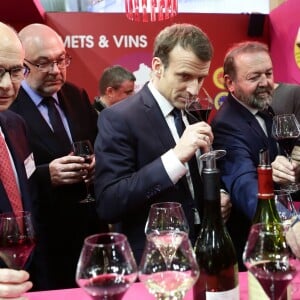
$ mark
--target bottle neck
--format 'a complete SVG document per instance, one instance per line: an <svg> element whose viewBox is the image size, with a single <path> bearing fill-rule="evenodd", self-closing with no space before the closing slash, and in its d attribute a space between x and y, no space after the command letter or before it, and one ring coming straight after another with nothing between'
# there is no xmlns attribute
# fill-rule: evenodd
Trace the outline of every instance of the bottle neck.
<svg viewBox="0 0 300 300"><path fill-rule="evenodd" d="M223 226L223 221L221 216L220 201L220 189L219 172L217 169L210 171L204 170L202 174L204 195L203 221L200 223L205 224L209 223L213 224L218 225L218 224Z"/></svg>
<svg viewBox="0 0 300 300"><path fill-rule="evenodd" d="M274 198L274 189L272 177L272 170L271 166L267 165L265 166L259 166L257 170L258 174L258 201L255 215L253 219L253 223L266 222L280 222L280 218L277 211Z"/></svg>

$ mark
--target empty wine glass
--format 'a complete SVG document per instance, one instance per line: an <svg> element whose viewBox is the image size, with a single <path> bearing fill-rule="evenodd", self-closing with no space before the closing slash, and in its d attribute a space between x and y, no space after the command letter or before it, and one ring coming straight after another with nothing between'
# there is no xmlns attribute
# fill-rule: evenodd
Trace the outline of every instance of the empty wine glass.
<svg viewBox="0 0 300 300"><path fill-rule="evenodd" d="M283 224L277 223L260 223L252 225L248 238L243 255L244 264L251 273L258 281L268 296L272 300L280 300L285 293L288 285L296 275L298 271L298 262L291 254L285 239L285 228Z"/></svg>
<svg viewBox="0 0 300 300"><path fill-rule="evenodd" d="M92 145L90 141L88 140L83 140L81 141L74 142L72 143L72 147L74 154L74 155L79 156L84 158L86 163L90 164L94 155L94 153ZM86 188L87 193L85 198L79 202L81 203L85 203L94 202L95 200L93 196L91 195L90 190L90 182L85 180L84 180Z"/></svg>
<svg viewBox="0 0 300 300"><path fill-rule="evenodd" d="M132 283L136 281L138 270L129 244L125 235L118 233L103 233L90 236L85 239L84 243L78 263L76 273L76 283L82 288L94 299L117 300L115 299L121 300Z"/></svg>
<svg viewBox="0 0 300 300"><path fill-rule="evenodd" d="M291 154L296 143L300 135L300 126L294 114L283 114L281 115L276 115L273 117L272 132L273 137L276 139L282 149L289 160L292 161ZM300 189L298 184L294 183L291 183L282 188L290 192L294 192Z"/></svg>
<svg viewBox="0 0 300 300"><path fill-rule="evenodd" d="M293 202L292 197L291 199L290 193L284 190L275 190L274 193L274 198L276 207L281 221L287 229L293 223L296 218L298 218L298 214Z"/></svg>
<svg viewBox="0 0 300 300"><path fill-rule="evenodd" d="M176 202L163 202L157 203L152 204L149 212L145 228L145 233L147 236L153 234L159 234L170 231L183 232L189 232L189 226L184 212L180 203Z"/></svg>
<svg viewBox="0 0 300 300"><path fill-rule="evenodd" d="M5 263L7 267L18 270L23 269L28 259L36 245L35 234L31 218L31 213L27 211L20 211L15 213L11 212L5 213L0 214L0 257Z"/></svg>
<svg viewBox="0 0 300 300"><path fill-rule="evenodd" d="M186 293L194 284L198 278L199 274L199 268L187 233L181 231L181 239L180 239L172 252L170 263L166 263L165 256L166 256L165 249L170 247L167 240L163 243L157 244L154 239L148 239L144 250L139 269L139 280L144 283L150 293L154 295L157 300L182 300Z"/></svg>

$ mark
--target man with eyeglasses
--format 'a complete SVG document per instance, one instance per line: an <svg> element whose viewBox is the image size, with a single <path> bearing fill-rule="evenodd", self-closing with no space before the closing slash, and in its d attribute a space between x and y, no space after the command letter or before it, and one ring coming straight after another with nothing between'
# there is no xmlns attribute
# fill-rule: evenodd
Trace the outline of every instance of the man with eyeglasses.
<svg viewBox="0 0 300 300"><path fill-rule="evenodd" d="M100 223L96 216L94 203L79 203L84 198L86 191L83 179L92 181L94 174L95 159L90 164L84 163L84 158L74 155L71 151L71 143L80 140L89 140L94 143L97 131L97 114L91 104L85 91L66 81L67 68L70 64L71 58L66 52L62 38L50 27L40 24L31 24L20 30L19 36L25 49L25 64L29 71L22 83L17 99L10 108L24 118L30 130L30 140L37 167L36 174L40 189L40 200L37 204L38 216L44 223L46 234L43 239L46 250L49 275L49 289L71 288L76 287L75 278L76 266L84 239L88 235L107 229L106 225Z"/></svg>
<svg viewBox="0 0 300 300"><path fill-rule="evenodd" d="M14 212L20 209L30 211L34 217L33 204L37 196L33 174L35 167L32 152L29 146L28 137L29 134L24 121L20 116L8 110L8 108L15 99L19 90L21 82L24 77L25 68L23 67L24 55L24 50L15 30L0 21L0 130L0 213ZM24 270L18 270L8 269L4 263L2 254L0 261L0 298L13 300L16 299L21 299L22 294L31 289L34 283L34 288L40 288L41 286L37 286L37 278L41 282L44 269L42 265L37 264L37 255L34 253L26 264ZM38 278L34 272L34 267L38 265L39 269ZM36 250L40 247L37 245Z"/></svg>

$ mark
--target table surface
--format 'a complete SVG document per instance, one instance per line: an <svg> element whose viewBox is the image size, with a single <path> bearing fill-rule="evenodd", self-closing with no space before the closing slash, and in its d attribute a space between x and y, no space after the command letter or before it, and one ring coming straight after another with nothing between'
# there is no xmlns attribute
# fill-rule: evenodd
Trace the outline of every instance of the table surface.
<svg viewBox="0 0 300 300"><path fill-rule="evenodd" d="M29 300L91 300L91 298L87 295L83 289L77 288L72 289L56 290L47 291L25 293ZM124 296L122 300L131 300L136 299L151 300L156 299L150 294L142 283L134 283L129 289ZM240 300L248 300L248 296L247 273L242 271L239 276ZM294 291L292 295L292 300L300 300L300 276L297 276L294 280L296 289ZM185 300L193 300L193 295L192 290L193 289L189 290L184 299Z"/></svg>

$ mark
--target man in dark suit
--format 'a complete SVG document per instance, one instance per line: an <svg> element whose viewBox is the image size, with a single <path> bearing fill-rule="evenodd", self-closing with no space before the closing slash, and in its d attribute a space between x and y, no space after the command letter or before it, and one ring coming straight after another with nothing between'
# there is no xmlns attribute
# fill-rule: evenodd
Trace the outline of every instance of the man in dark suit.
<svg viewBox="0 0 300 300"><path fill-rule="evenodd" d="M139 262L143 251L145 239L144 228L151 204L158 202L175 201L181 203L190 226L190 236L193 241L196 235L194 225L198 223L198 216L202 201L200 187L202 186L199 169L191 176L191 166L187 167L189 162L194 160L198 169L195 155L202 151L208 151L213 138L210 126L204 122L200 122L190 125L183 111L187 100L196 97L209 70L213 50L210 42L205 33L195 26L187 24L176 24L162 30L156 38L152 63L152 80L148 83L136 94L102 111L98 120L98 134L95 144L96 165L95 186L98 213L101 218L112 223L119 223L122 231L127 235L137 261ZM186 128L181 137L177 132L174 115L179 113L185 123ZM228 212L229 199L223 194L224 211Z"/></svg>
<svg viewBox="0 0 300 300"><path fill-rule="evenodd" d="M49 27L41 24L31 24L20 30L19 35L25 49L25 63L30 71L23 82L16 100L10 108L24 118L30 130L30 142L37 166L36 175L39 184L40 200L38 204L38 216L44 227L45 232L43 239L46 251L49 275L49 289L70 288L76 286L75 279L76 266L85 236L107 229L100 226L95 210L95 202L82 204L80 200L85 196L86 191L83 179L91 181L93 178L95 162L94 157L90 164L84 162L84 158L72 154L71 149L71 141L90 140L93 144L97 130L97 114L91 104L85 91L71 84L66 82L66 69L70 63L70 58L66 52L62 39L56 32Z"/></svg>
<svg viewBox="0 0 300 300"><path fill-rule="evenodd" d="M227 225L238 255L239 265L241 271L245 268L242 261L242 255L253 217L256 211L258 190L257 173L257 167L259 163L259 153L261 149L269 149L270 161L275 159L277 152L276 142L271 136L272 114L256 114L269 107L272 99L273 85L273 71L271 59L266 45L256 42L245 42L234 46L226 55L224 62L224 80L229 93L227 99L215 116L211 124L214 135L213 149L225 149L227 153L219 162L222 180L231 197L232 203L232 211Z"/></svg>
<svg viewBox="0 0 300 300"><path fill-rule="evenodd" d="M24 57L24 50L16 33L13 29L5 24L0 22L0 123L0 138L5 141L5 146L10 157L10 164L14 170L15 182L18 182L18 188L17 192L21 199L21 205L23 210L32 211L35 198L34 180L32 175L35 169L35 166L32 154L28 141L28 133L23 119L15 113L7 110L16 97L20 87L21 81L24 77L24 69L23 65ZM31 263L26 265L26 271L20 271L4 268L2 268L2 260L0 271L0 299L17 299L24 293L32 288L32 283L29 279L29 271L31 276L31 280L37 279L31 272L36 261L32 256ZM0 177L0 213L13 211L14 207L11 202L12 200L5 184L5 178ZM0 170L3 166L4 154L1 149L0 166ZM42 276L42 268L39 275ZM27 269L31 266L31 270Z"/></svg>

